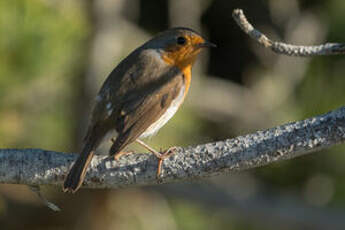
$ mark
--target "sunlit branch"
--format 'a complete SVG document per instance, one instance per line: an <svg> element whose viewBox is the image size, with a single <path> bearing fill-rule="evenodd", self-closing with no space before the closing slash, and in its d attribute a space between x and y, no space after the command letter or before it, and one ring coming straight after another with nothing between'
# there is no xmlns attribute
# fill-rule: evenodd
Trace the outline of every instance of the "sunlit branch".
<svg viewBox="0 0 345 230"><path fill-rule="evenodd" d="M262 33L258 30L253 27L251 23L249 23L246 17L241 9L235 9L232 14L234 19L243 31L255 40L261 45L267 48L269 48L276 53L291 56L307 57L311 56L324 55L328 55L345 54L345 44L341 43L329 43L313 46L307 46L287 44L282 42L278 42L270 40L266 35Z"/></svg>
<svg viewBox="0 0 345 230"><path fill-rule="evenodd" d="M254 133L222 141L184 148L178 148L176 154L163 161L161 178L156 180L157 158L151 154L143 153L125 155L119 161L115 161L112 157L96 156L93 159L85 180L84 187L91 188L115 188L166 183L203 178L226 173L245 170L300 156L344 142L345 138L345 106L329 113L301 121L287 124L263 131L258 131ZM0 183L6 183L36 185L61 185L68 170L78 155L35 149L0 149Z"/></svg>

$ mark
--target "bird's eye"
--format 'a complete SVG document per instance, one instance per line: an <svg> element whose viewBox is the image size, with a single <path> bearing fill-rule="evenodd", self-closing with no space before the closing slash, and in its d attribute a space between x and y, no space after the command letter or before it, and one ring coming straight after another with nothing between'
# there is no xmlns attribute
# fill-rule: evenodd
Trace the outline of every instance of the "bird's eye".
<svg viewBox="0 0 345 230"><path fill-rule="evenodd" d="M182 45L184 45L186 42L186 38L181 36L177 38L177 44Z"/></svg>

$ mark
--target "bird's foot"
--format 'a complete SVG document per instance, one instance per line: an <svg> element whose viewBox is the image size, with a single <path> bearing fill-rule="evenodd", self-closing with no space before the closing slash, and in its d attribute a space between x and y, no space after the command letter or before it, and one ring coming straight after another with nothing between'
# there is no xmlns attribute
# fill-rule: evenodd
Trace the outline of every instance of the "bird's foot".
<svg viewBox="0 0 345 230"><path fill-rule="evenodd" d="M118 161L123 155L132 154L135 152L133 151L122 151L118 153L113 156L115 161ZM110 141L114 144L116 140L117 139L113 137L113 138L110 139ZM110 155L112 155L111 153Z"/></svg>
<svg viewBox="0 0 345 230"><path fill-rule="evenodd" d="M155 155L158 159L158 166L156 176L158 180L160 177L163 160L169 157L176 152L177 148L178 147L171 147L164 151L161 151L159 152L152 148L142 141L138 139L135 141L142 146Z"/></svg>
<svg viewBox="0 0 345 230"><path fill-rule="evenodd" d="M165 152L160 151L160 157L156 157L159 159L158 162L158 167L156 176L158 178L156 179L160 178L161 171L163 160L170 157L172 155L176 153L177 147L171 147L164 151Z"/></svg>
<svg viewBox="0 0 345 230"><path fill-rule="evenodd" d="M132 154L135 152L133 151L126 151L128 152L124 151L122 151L118 153L113 156L115 161L118 161L123 155Z"/></svg>

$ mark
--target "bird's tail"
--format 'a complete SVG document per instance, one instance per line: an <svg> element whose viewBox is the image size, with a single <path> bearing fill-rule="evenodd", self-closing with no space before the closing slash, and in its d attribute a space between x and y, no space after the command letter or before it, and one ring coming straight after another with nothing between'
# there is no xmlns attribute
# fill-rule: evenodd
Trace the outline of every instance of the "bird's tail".
<svg viewBox="0 0 345 230"><path fill-rule="evenodd" d="M64 182L63 189L64 192L71 192L73 193L77 191L80 187L81 186L85 176L88 167L94 154L94 143L86 143L81 153L76 161L70 170Z"/></svg>

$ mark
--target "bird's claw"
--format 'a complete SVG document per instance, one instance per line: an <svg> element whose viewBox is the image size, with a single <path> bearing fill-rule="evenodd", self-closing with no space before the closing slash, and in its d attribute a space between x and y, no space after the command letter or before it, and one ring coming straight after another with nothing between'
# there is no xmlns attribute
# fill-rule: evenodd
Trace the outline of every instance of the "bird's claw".
<svg viewBox="0 0 345 230"><path fill-rule="evenodd" d="M158 180L160 177L162 165L164 159L168 158L176 152L177 148L178 147L171 147L164 151L165 152L160 151L160 156L158 162L158 167L156 176Z"/></svg>

